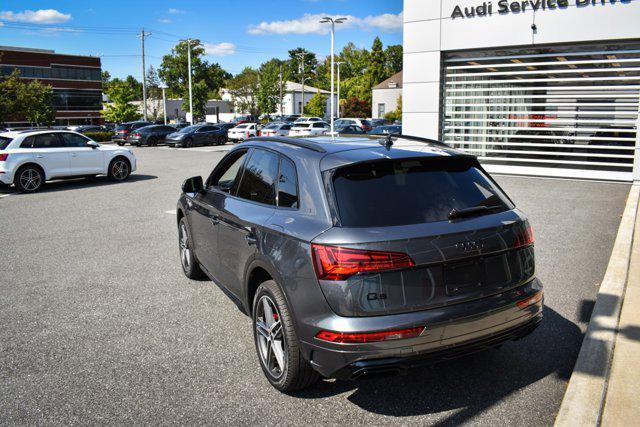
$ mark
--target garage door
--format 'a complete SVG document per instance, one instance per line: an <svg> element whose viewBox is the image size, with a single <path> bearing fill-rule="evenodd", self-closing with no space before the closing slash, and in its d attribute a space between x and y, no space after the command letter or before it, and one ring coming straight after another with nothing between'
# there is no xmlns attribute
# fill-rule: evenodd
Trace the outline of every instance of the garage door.
<svg viewBox="0 0 640 427"><path fill-rule="evenodd" d="M632 175L640 90L640 42L602 45L590 45L535 48L518 50L497 49L482 51L447 53L444 60L442 135L442 139L453 146L479 156L487 169L494 172L629 181Z"/></svg>

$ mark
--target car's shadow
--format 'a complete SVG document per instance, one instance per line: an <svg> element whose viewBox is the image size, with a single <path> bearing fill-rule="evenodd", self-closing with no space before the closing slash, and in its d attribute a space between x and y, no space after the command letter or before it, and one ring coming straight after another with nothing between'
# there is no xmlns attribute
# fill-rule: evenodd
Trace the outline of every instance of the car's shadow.
<svg viewBox="0 0 640 427"><path fill-rule="evenodd" d="M383 415L402 417L454 411L438 424L460 424L471 419L512 394L552 374L563 381L568 381L580 348L583 336L579 327L546 306L544 313L545 317L540 327L530 335L516 342L505 343L500 349L486 351L421 369L413 369L406 375L348 381L322 381L310 389L292 395L296 397L310 399L321 398L351 391L348 401L368 411ZM554 412L558 408L544 408Z"/></svg>
<svg viewBox="0 0 640 427"><path fill-rule="evenodd" d="M114 185L125 185L129 183L133 183L148 180L157 179L158 177L154 175L138 174L131 174L125 181L117 182L112 181L106 176L100 176L93 178L86 178L82 177L78 178L47 181L43 187L35 193L22 193L16 190L15 187L4 188L0 189L0 195L12 194L15 195L27 195L63 191L88 187L96 187Z"/></svg>

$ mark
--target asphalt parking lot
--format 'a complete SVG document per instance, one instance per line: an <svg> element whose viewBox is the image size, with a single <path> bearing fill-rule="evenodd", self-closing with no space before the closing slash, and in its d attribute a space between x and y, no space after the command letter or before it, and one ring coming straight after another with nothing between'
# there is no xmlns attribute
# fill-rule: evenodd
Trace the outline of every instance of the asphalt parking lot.
<svg viewBox="0 0 640 427"><path fill-rule="evenodd" d="M569 181L519 177L497 177L504 189L529 216L535 231L538 275L546 286L546 307L544 324L529 337L493 350L413 372L405 376L347 382L328 380L305 392L289 396L276 392L262 375L254 348L250 320L239 312L217 287L208 281L191 281L183 276L179 261L174 210L183 178L199 174L206 176L224 154L220 147L180 150L147 147L134 149L139 161L138 170L127 183L111 184L105 179L50 182L40 194L0 194L2 268L0 274L0 424L118 423L349 424L551 424L560 405L599 284L603 276L629 187L621 184Z"/></svg>

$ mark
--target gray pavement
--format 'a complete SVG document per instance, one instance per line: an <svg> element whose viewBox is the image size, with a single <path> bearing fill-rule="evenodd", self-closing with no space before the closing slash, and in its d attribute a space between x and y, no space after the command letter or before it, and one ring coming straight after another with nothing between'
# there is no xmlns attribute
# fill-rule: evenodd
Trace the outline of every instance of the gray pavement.
<svg viewBox="0 0 640 427"><path fill-rule="evenodd" d="M278 394L264 379L254 351L250 323L213 283L190 281L182 275L178 258L175 217L165 212L174 210L182 179L195 174L206 176L224 152L136 148L140 167L129 182L118 184L82 180L50 183L42 193L0 198L2 268L0 272L0 423L124 423L347 424L552 424L579 349L594 298L605 270L628 189L628 185L498 176L499 183L530 218L535 231L538 274L546 286L545 322L532 336L494 350L416 371L407 376L349 382L324 381L307 392L291 395Z"/></svg>

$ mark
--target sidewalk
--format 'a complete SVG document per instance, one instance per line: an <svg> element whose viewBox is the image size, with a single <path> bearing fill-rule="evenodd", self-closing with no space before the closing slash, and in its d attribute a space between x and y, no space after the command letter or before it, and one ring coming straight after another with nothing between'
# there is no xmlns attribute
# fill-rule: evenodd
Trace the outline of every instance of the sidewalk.
<svg viewBox="0 0 640 427"><path fill-rule="evenodd" d="M640 425L640 393L636 390L640 381L640 216L639 212L640 184L631 187L607 270L601 284L588 327L561 406L556 419L555 426L621 426Z"/></svg>
<svg viewBox="0 0 640 427"><path fill-rule="evenodd" d="M627 283L614 349L613 358L602 418L602 426L628 426L640 424L640 394L637 389L640 382L640 214L636 218L634 236Z"/></svg>

